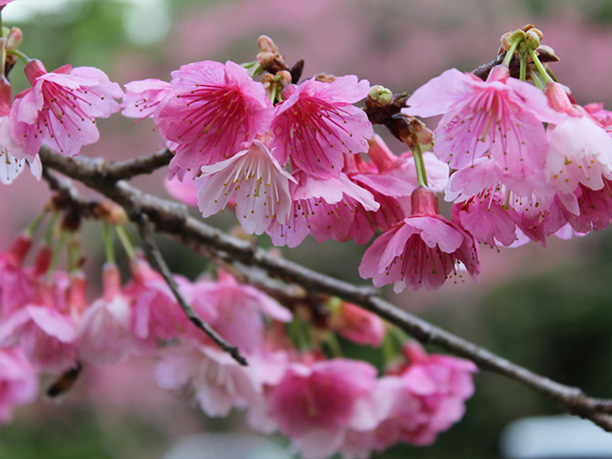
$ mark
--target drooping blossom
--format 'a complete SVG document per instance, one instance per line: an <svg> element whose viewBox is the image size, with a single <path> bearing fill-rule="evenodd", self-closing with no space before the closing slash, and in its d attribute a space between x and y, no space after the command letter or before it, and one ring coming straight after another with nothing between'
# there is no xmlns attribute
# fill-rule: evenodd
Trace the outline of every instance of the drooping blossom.
<svg viewBox="0 0 612 459"><path fill-rule="evenodd" d="M171 83L156 79L146 79L130 82L124 85L126 90L123 96L121 114L126 117L133 118L140 120L151 117L153 117L164 101L173 94Z"/></svg>
<svg viewBox="0 0 612 459"><path fill-rule="evenodd" d="M169 97L156 113L155 120L163 137L167 140L176 143L176 154L170 166L186 169L198 169L204 165L210 165L230 158L235 154L248 148L256 136L262 135L268 130L272 114L272 105L266 95L262 84L253 80L246 69L235 63L228 61L224 64L212 61L203 61L185 65L172 73L172 87L175 95Z"/></svg>
<svg viewBox="0 0 612 459"><path fill-rule="evenodd" d="M132 333L140 340L147 343L151 350L155 349L158 338L168 340L180 337L193 327L189 320L178 304L174 296L160 274L153 270L146 261L139 257L129 262L132 275L132 280L124 287L124 292L130 299L132 303L131 326Z"/></svg>
<svg viewBox="0 0 612 459"><path fill-rule="evenodd" d="M0 347L6 347L19 346L24 352L28 359L38 371L61 372L73 366L76 358L76 348L75 343L77 328L74 320L65 309L65 305L57 304L56 297L65 296L67 292L57 292L54 284L46 283L41 285L38 301L26 304L14 312L0 323Z"/></svg>
<svg viewBox="0 0 612 459"><path fill-rule="evenodd" d="M364 278L372 278L376 288L393 282L396 291L402 291L404 285L413 291L424 287L429 290L438 289L451 274L461 276L456 262L460 262L471 276L476 278L479 273L478 248L474 239L458 226L439 215L437 199L434 193L420 186L412 193L412 215L378 237L365 253L359 268L360 275Z"/></svg>
<svg viewBox="0 0 612 459"><path fill-rule="evenodd" d="M20 234L13 242L7 252L0 254L0 319L6 319L15 311L27 303L35 300L38 292L37 275L41 273L37 271L33 272L29 271L23 264L24 259L32 247L32 239L28 236Z"/></svg>
<svg viewBox="0 0 612 459"><path fill-rule="evenodd" d="M548 148L543 122L558 122L564 117L551 109L544 94L534 86L510 77L508 67L498 66L490 72L488 79L484 82L473 74L461 72L455 69L448 70L416 90L408 100L402 112L408 115L426 117L444 114L435 132L436 138L433 152L453 168L458 169L469 166L480 157L487 155L494 159L503 169L511 174L524 174L529 172L530 168L543 166Z"/></svg>
<svg viewBox="0 0 612 459"><path fill-rule="evenodd" d="M404 442L415 445L429 445L435 441L438 433L446 430L461 419L465 411L465 400L471 397L474 391L473 373L477 372L477 367L470 361L442 355L434 355L428 356L418 343L413 342L404 347L404 352L410 362L392 370L389 374L379 379L379 385L383 388L385 394L392 399L386 418L379 423L377 427L362 440L370 448L381 451L399 442Z"/></svg>
<svg viewBox="0 0 612 459"><path fill-rule="evenodd" d="M282 306L275 300L263 292L251 286L238 283L230 274L220 271L218 281L198 281L186 288L186 298L191 299L190 303L196 312L205 319L208 324L227 341L238 347L244 352L249 353L261 350L264 339L264 317L280 322L290 322L292 317L291 312ZM201 330L194 329L190 335L192 339L208 342Z"/></svg>
<svg viewBox="0 0 612 459"><path fill-rule="evenodd" d="M143 343L134 336L131 329L133 313L129 298L121 290L120 274L116 265L108 264L103 267L103 296L91 304L84 312L79 322L76 341L78 350L79 360L92 365L98 366L110 363L115 363L133 356L143 353Z"/></svg>
<svg viewBox="0 0 612 459"><path fill-rule="evenodd" d="M283 102L276 106L271 128L273 136L271 145L276 157L282 165L290 158L292 166L300 169L308 174L323 178L336 177L340 175L344 161L343 154L357 154L368 150L367 140L373 135L372 126L364 111L352 105L366 97L370 89L368 81L364 80L359 81L355 75L348 75L336 79L330 83L319 81L314 77L298 85L291 85L283 90Z"/></svg>
<svg viewBox="0 0 612 459"><path fill-rule="evenodd" d="M38 380L35 372L28 360L19 348L8 348L6 349L0 349L0 424L7 423L12 419L13 411L16 406L25 405L33 402L37 395L38 391Z"/></svg>
<svg viewBox="0 0 612 459"><path fill-rule="evenodd" d="M356 343L377 347L381 346L386 332L386 328L382 319L376 315L357 306L347 302L342 302L337 311L333 312L333 321L332 325L335 331L344 337Z"/></svg>
<svg viewBox="0 0 612 459"><path fill-rule="evenodd" d="M358 408L358 401L369 396L376 386L376 369L368 363L343 359L324 360L310 364L294 363L289 366L283 378L269 393L269 413L277 422L281 432L291 437L294 449L298 449L303 457L327 457L338 451L342 444L346 433L352 426L359 427L368 414Z"/></svg>
<svg viewBox="0 0 612 459"><path fill-rule="evenodd" d="M215 417L228 415L232 408L246 406L250 401L254 401L261 390L261 383L255 368L251 366L241 366L227 353L215 347L195 344L189 344L166 349L162 354L162 359L155 371L156 380L161 387L169 389L178 389L184 386L188 386L202 409L207 415Z"/></svg>
<svg viewBox="0 0 612 459"><path fill-rule="evenodd" d="M24 91L16 96L11 111L11 126L13 137L22 144L26 155L30 159L35 156L43 142L50 148L60 154L67 156L75 156L79 154L82 146L98 142L99 136L95 118L106 118L120 110L120 105L113 99L122 97L122 91L119 85L110 81L105 73L93 67L82 67L72 68L69 64L49 73L39 60L31 60L25 67L26 75L33 87Z"/></svg>
<svg viewBox="0 0 612 459"><path fill-rule="evenodd" d="M198 205L203 216L207 217L224 209L232 197L235 198L237 218L246 233L261 235L275 218L282 225L288 220L292 202L288 184L296 180L281 167L265 145L256 139L249 148L238 153L231 158L213 165L202 167L202 176L194 181L199 196Z"/></svg>
<svg viewBox="0 0 612 459"><path fill-rule="evenodd" d="M10 118L11 102L11 88L10 84L4 75L0 75L0 182L7 185L13 182L22 172L27 161L29 165L31 173L39 180L42 173L42 166L38 157L25 159L26 155L22 146L13 139L11 132L11 122Z"/></svg>

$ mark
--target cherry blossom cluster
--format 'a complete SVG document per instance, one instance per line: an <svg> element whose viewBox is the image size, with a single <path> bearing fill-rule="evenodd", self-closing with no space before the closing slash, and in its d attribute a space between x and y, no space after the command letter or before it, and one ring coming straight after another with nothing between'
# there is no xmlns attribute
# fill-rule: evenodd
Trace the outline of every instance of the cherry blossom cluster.
<svg viewBox="0 0 612 459"><path fill-rule="evenodd" d="M322 348L336 333L360 345L381 346L388 328L378 317L340 299L328 302L326 325L306 330L306 347L296 348L295 314L255 287L238 283L230 274L220 271L216 280L205 276L193 282L176 276L180 291L197 313L225 339L239 347L250 365L242 366L190 322L160 274L155 271L137 254L130 261L130 281L123 286L117 265L108 261L102 271L103 292L92 302L86 300L86 278L76 266L68 274L54 268L58 251L45 244L38 249L30 266L25 261L33 245L33 239L23 233L0 259L0 422L10 421L14 407L32 402L38 394L38 374L61 374L81 367L110 365L134 357L153 356L160 360L154 375L161 387L171 389L187 387L208 416L226 416L233 408L246 409L251 428L265 433L280 432L292 438L293 448L305 457L326 457L340 451L345 457L367 457L372 450L381 451L401 441L423 446L434 442L438 433L447 429L464 415L464 402L474 393L472 374L477 369L470 361L438 355L428 355L415 341L404 345L404 358L392 361L382 375L369 363L340 357L328 358Z"/></svg>
<svg viewBox="0 0 612 459"><path fill-rule="evenodd" d="M4 29L0 42L0 182L10 185L27 166L38 179L43 169L38 153L43 145L60 155L73 157L101 138L95 121L121 111L124 117L152 120L172 156L167 188L176 198L198 207L204 218L231 208L245 233L268 236L275 246L298 247L309 234L317 243L330 239L369 244L359 267L360 275L378 287L393 283L396 291L440 288L448 279L480 275L479 245L514 247L531 240L544 244L551 234L565 238L607 228L612 220L612 115L601 104L579 105L568 88L558 83L542 57L556 58L553 50L541 44L542 32L531 26L503 35L499 63L483 77L451 68L406 97L352 75L338 77L322 74L302 79L303 60L290 67L270 38L260 37L257 60L244 64L206 60L188 64L171 73L171 82L152 79L128 82L124 90L98 68L65 66L49 73L39 60L27 58L19 49L21 31ZM34 233L46 212L0 256L0 423L10 420L14 407L32 402L38 392L38 375L115 363L132 357L154 356L160 359L155 375L160 386L171 389L187 387L208 416L225 416L234 408L246 410L251 428L267 433L281 432L304 457L364 457L400 442L426 446L463 416L466 400L473 394L474 363L452 357L429 354L379 318L349 303L321 295L318 304L282 304L262 291L239 282L224 270L192 281L176 276L179 294L209 326L246 356L249 366L242 366L188 319L167 281L137 253L123 224L107 212L95 213L103 221L107 261L102 270L103 291L94 302L80 265L80 246L61 206L55 204L43 243L33 255ZM342 357L336 335L356 343L388 349L385 368ZM109 227L113 226L129 258L129 281L123 285L113 253ZM8 75L19 58L31 87L12 97ZM384 125L402 144L402 153L396 156L372 125ZM438 193L453 203L450 218L440 215ZM415 116L426 118L443 115L433 131ZM56 267L66 242L68 273Z"/></svg>

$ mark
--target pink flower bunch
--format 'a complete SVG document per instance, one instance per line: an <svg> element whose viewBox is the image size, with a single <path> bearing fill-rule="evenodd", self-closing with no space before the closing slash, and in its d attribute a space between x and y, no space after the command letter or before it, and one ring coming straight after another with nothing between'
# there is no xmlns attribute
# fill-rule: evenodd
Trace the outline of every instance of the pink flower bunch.
<svg viewBox="0 0 612 459"><path fill-rule="evenodd" d="M399 442L404 442L419 446L429 445L436 441L438 433L448 429L462 418L465 412L465 401L474 394L473 374L477 371L477 367L470 361L453 357L435 354L428 355L418 343L412 342L404 347L404 353L408 361L389 370L386 375L378 379L375 398L378 410L375 426L367 432L353 431L348 434L341 450L344 457L368 458L372 451L381 451Z"/></svg>
<svg viewBox="0 0 612 459"><path fill-rule="evenodd" d="M508 68L502 65L493 69L486 81L452 69L433 79L417 90L408 100L403 114L427 117L444 114L435 131L436 139L433 152L454 170L446 190L446 200L454 201L453 216L455 221L478 240L488 244L510 246L527 236L533 240L541 242L567 225L581 233L605 227L612 221L609 211L612 195L609 183L612 173L612 140L608 131L609 117L601 106L591 106L592 114L586 109L572 103L564 87L556 83L548 84L544 92L529 83L510 77Z"/></svg>
<svg viewBox="0 0 612 459"><path fill-rule="evenodd" d="M181 293L197 314L223 338L238 347L249 362L248 366L240 365L188 320L160 275L137 255L131 262L131 280L122 287L117 265L107 262L102 271L103 293L91 303L86 300L86 278L76 269L69 274L56 270L52 260L55 252L46 246L39 249L32 266L24 266L24 261L33 244L29 237L19 236L0 260L0 422L8 421L14 406L31 402L35 396L37 373L61 373L82 365L101 366L140 356L156 356L160 358L155 374L159 386L170 389L188 388L208 416L226 416L233 408L246 409L249 422L254 429L269 433L277 430L291 438L293 449L306 457L326 457L338 452L350 457L361 447L361 456L373 448L382 448L383 441L356 447L354 437L374 438L383 422L400 422L400 415L391 411L395 392L386 390L388 375L379 379L377 369L368 363L342 358L327 359L316 341L298 349L284 325L295 320L292 312L258 289L238 282L230 274L220 271L215 281L205 277L192 282L180 277L175 278ZM387 327L380 318L354 305L334 299L328 303L328 320L310 330L311 336L327 336L336 333L360 345L382 346ZM423 412L414 419L401 422L418 422L421 430L435 433L446 428L463 413L438 386L443 382L436 379L435 383L416 375L411 390L427 397L420 408ZM422 357L423 365L437 365L432 377L458 379L452 359ZM404 436L395 440L422 444L421 436ZM386 447L394 442L386 438Z"/></svg>
<svg viewBox="0 0 612 459"><path fill-rule="evenodd" d="M246 69L230 61L223 64L211 61L203 61L183 66L173 73L170 85L155 79L128 83L123 105L124 115L137 118L152 117L167 145L175 153L170 169L183 181L195 180L199 209L205 217L221 211L229 204L234 204L238 219L247 233L261 234L265 231L278 232L278 227L290 226L297 205L289 190L300 179L336 179L341 177L346 156L368 151L367 141L374 133L364 111L352 105L368 95L369 83L352 76L341 77L327 83L314 78L297 84L285 85L280 102L273 106L263 84L252 79ZM344 240L349 237L343 229L333 236ZM297 246L307 232L290 239ZM295 174L290 174L284 169L289 163ZM370 202L367 208L378 207L376 203Z"/></svg>

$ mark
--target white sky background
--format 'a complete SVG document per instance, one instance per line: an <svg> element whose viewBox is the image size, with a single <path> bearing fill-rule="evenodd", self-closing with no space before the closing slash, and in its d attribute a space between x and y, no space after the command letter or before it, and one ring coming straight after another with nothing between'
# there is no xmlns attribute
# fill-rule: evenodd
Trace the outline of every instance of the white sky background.
<svg viewBox="0 0 612 459"><path fill-rule="evenodd" d="M135 45L144 46L159 42L168 34L170 26L170 12L166 0L106 0L126 4L122 19L123 25L128 39ZM40 15L51 14L62 18L63 22L72 22L78 18L79 8L74 8L82 0L16 0L5 7L2 11L2 20L6 25L17 24L27 22Z"/></svg>

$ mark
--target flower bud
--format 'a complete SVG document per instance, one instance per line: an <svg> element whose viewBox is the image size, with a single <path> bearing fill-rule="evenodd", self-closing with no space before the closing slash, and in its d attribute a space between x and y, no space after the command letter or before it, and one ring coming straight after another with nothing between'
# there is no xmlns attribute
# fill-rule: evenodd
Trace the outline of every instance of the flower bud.
<svg viewBox="0 0 612 459"><path fill-rule="evenodd" d="M8 35L7 44L7 50L14 50L19 47L22 41L22 32L19 28L15 27L13 27L9 33Z"/></svg>
<svg viewBox="0 0 612 459"><path fill-rule="evenodd" d="M388 89L384 87L379 85L375 85L370 89L369 96L377 102L381 106L386 106L390 105L393 101L393 93Z"/></svg>
<svg viewBox="0 0 612 459"><path fill-rule="evenodd" d="M541 39L542 33L536 33L540 31L539 30L534 28L534 29L529 30L526 35L527 35L526 43L528 47L529 48L533 50L537 49L540 45L540 41Z"/></svg>
<svg viewBox="0 0 612 459"><path fill-rule="evenodd" d="M265 35L263 35L258 38L258 46L261 52L270 52L275 54L279 54L279 49L276 45L271 38Z"/></svg>

